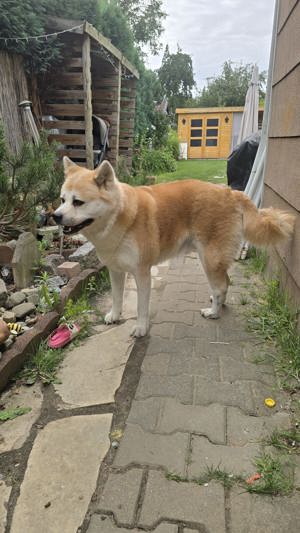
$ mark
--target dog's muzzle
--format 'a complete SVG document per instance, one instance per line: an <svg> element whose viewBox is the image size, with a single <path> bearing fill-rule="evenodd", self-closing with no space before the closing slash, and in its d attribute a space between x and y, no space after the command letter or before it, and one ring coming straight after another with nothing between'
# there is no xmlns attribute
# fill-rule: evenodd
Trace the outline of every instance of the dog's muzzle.
<svg viewBox="0 0 300 533"><path fill-rule="evenodd" d="M72 235L72 234L80 232L80 231L94 222L94 219L91 218L86 220L81 223L74 226L71 226L63 225L63 233L66 235Z"/></svg>

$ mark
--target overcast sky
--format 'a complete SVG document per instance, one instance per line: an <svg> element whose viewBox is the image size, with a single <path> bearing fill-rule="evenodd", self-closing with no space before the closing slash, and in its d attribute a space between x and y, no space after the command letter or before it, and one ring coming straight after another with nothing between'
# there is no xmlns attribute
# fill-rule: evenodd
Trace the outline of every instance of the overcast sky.
<svg viewBox="0 0 300 533"><path fill-rule="evenodd" d="M171 52L176 52L178 43L183 51L191 55L193 62L195 77L198 87L201 88L206 82L206 78L218 75L224 62L229 59L235 62L252 63L257 63L260 70L266 70L268 66L275 0L163 0L163 9L168 15L164 23L165 31L162 36L163 49L168 43ZM162 53L158 56L149 56L148 66L153 69L158 68L161 63Z"/></svg>

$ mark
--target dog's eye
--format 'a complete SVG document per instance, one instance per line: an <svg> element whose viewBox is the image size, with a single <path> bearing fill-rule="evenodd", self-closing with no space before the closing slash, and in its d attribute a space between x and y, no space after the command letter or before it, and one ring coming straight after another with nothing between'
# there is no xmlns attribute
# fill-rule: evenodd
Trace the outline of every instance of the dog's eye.
<svg viewBox="0 0 300 533"><path fill-rule="evenodd" d="M59 199L61 200L61 203L65 203L65 199L63 198Z"/></svg>
<svg viewBox="0 0 300 533"><path fill-rule="evenodd" d="M77 199L74 199L73 202L73 206L77 207L82 206L85 202L82 201Z"/></svg>

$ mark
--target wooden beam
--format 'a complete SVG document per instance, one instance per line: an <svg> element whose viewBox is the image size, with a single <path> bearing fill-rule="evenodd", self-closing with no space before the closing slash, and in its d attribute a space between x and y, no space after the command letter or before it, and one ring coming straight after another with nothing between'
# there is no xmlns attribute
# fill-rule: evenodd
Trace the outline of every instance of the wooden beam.
<svg viewBox="0 0 300 533"><path fill-rule="evenodd" d="M85 125L84 121L69 120L53 120L43 119L43 128L47 129L70 130L85 130Z"/></svg>
<svg viewBox="0 0 300 533"><path fill-rule="evenodd" d="M86 156L87 166L90 170L94 168L93 147L92 115L92 104L91 81L91 67L90 44L90 39L89 35L84 35L82 50L83 85L84 95L84 106L85 128L85 134Z"/></svg>

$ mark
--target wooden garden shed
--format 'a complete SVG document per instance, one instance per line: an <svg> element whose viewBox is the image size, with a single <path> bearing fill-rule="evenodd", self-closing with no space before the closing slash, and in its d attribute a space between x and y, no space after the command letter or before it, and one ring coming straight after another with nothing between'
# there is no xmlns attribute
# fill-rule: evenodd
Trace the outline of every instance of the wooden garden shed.
<svg viewBox="0 0 300 533"><path fill-rule="evenodd" d="M49 130L49 140L55 140L58 144L58 151L61 156L66 155L78 163L93 169L95 162L95 132L93 128L94 117L100 117L109 127L109 148L106 156L113 165L117 164L120 156L124 156L128 168L131 168L135 113L136 85L139 74L135 68L110 41L101 34L88 22L72 21L61 19L51 19L48 23L49 32L69 30L59 36L63 44L61 64L37 79L38 106L34 109L43 127Z"/></svg>
<svg viewBox="0 0 300 533"><path fill-rule="evenodd" d="M226 159L236 145L244 108L242 107L211 107L209 108L180 108L175 110L178 115L178 135L181 146L182 159ZM263 109L261 106L258 113L258 123L261 128L263 116Z"/></svg>

